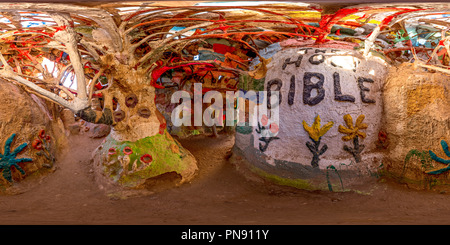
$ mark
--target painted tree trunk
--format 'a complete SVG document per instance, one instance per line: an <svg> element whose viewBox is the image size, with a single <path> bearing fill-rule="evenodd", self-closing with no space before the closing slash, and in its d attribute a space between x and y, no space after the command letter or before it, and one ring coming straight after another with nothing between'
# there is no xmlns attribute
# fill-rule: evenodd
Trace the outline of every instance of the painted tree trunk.
<svg viewBox="0 0 450 245"><path fill-rule="evenodd" d="M195 158L176 141L166 130L166 123L164 118L155 107L155 88L148 85L148 81L137 71L130 69L129 72L113 74L115 79L109 88L102 92L104 101L103 113L97 112L94 121L98 119L111 123L112 129L111 133L97 150L93 156L99 175L106 176L105 181L111 184L118 184L125 187L138 188L147 183L149 179L166 174L173 176L177 184L190 180L195 174L197 167Z"/></svg>

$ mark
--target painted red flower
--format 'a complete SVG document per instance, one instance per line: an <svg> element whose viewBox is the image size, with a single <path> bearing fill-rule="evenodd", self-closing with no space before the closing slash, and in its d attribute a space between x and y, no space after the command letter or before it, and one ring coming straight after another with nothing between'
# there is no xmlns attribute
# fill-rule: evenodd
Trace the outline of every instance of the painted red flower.
<svg viewBox="0 0 450 245"><path fill-rule="evenodd" d="M116 149L114 148L110 148L108 151L108 155L115 155L116 153Z"/></svg>
<svg viewBox="0 0 450 245"><path fill-rule="evenodd" d="M35 139L32 143L32 147L37 150L41 150L42 148L42 141L39 139Z"/></svg>
<svg viewBox="0 0 450 245"><path fill-rule="evenodd" d="M271 132L273 133L277 133L279 130L279 128L277 124L275 123L271 123L269 127Z"/></svg>
<svg viewBox="0 0 450 245"><path fill-rule="evenodd" d="M103 88L103 87L102 83L99 82L94 85L96 89L97 88L99 90Z"/></svg>
<svg viewBox="0 0 450 245"><path fill-rule="evenodd" d="M153 160L151 155L149 154L143 154L145 155L141 156L140 160L145 163L149 163L153 161L151 160Z"/></svg>
<svg viewBox="0 0 450 245"><path fill-rule="evenodd" d="M268 122L268 117L264 114L263 116L262 114L261 120L262 126L266 126Z"/></svg>
<svg viewBox="0 0 450 245"><path fill-rule="evenodd" d="M133 153L132 149L131 148L127 146L127 148L126 146L123 150L123 152L125 155L129 155Z"/></svg>
<svg viewBox="0 0 450 245"><path fill-rule="evenodd" d="M384 131L380 131L378 135L378 137L379 141L383 142L387 140L387 135Z"/></svg>
<svg viewBox="0 0 450 245"><path fill-rule="evenodd" d="M44 139L45 135L45 130L43 129L39 131L39 138Z"/></svg>
<svg viewBox="0 0 450 245"><path fill-rule="evenodd" d="M165 130L167 125L165 124L167 123L162 123L161 125L160 123L159 134L161 134L161 136L164 132L164 130Z"/></svg>
<svg viewBox="0 0 450 245"><path fill-rule="evenodd" d="M46 135L45 138L46 141L50 142L51 140L51 136L50 135Z"/></svg>

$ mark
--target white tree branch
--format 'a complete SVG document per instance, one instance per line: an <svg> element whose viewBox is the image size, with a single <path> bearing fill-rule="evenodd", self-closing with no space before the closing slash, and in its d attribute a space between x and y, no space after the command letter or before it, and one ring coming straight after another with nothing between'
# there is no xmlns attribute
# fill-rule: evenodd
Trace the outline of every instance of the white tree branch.
<svg viewBox="0 0 450 245"><path fill-rule="evenodd" d="M92 99L93 90L96 82L97 82L98 78L103 74L104 70L102 67L97 74L96 74L92 80L91 84L89 86L89 99Z"/></svg>
<svg viewBox="0 0 450 245"><path fill-rule="evenodd" d="M174 33L166 32L159 32L147 36L135 44L131 45L131 47L129 49L129 53L132 54L133 54L136 49L137 48L151 38L158 35L163 35L172 34Z"/></svg>
<svg viewBox="0 0 450 245"><path fill-rule="evenodd" d="M100 57L97 52L94 45L93 44L86 41L82 39L80 42L81 44L89 53L94 59L94 60L99 61L100 59Z"/></svg>
<svg viewBox="0 0 450 245"><path fill-rule="evenodd" d="M159 55L162 55L162 51L158 49L172 46L176 43L180 43L186 40L178 40L176 41L172 44L168 45L169 42L189 31L207 26L208 26L214 23L212 22L207 22L205 23L204 23L192 26L193 27L186 28L173 34L174 35L169 38L167 38L160 42L159 43L156 47L152 47L152 50L141 58L138 63L143 63L149 58L154 55L154 54L159 53Z"/></svg>
<svg viewBox="0 0 450 245"><path fill-rule="evenodd" d="M80 52L79 54L78 47L77 34L72 27L72 20L68 14L56 13L48 13L55 21L60 27L65 27L65 29L60 31L55 34L55 38L66 46L66 51L70 58L77 80L77 98L84 99L88 98L86 86L86 82L83 65L81 59Z"/></svg>
<svg viewBox="0 0 450 245"><path fill-rule="evenodd" d="M372 32L370 36L365 40L364 53L363 52L364 57L368 57L367 56L376 39L380 32L380 26L378 25Z"/></svg>
<svg viewBox="0 0 450 245"><path fill-rule="evenodd" d="M35 11L48 12L58 12L63 13L78 14L83 16L87 16L97 23L101 27L106 30L111 38L111 42L114 44L114 52L122 50L122 45L121 38L119 34L118 29L110 13L102 9L98 8L94 8L72 4L52 3L43 3L21 2L14 2L8 3L0 2L0 9L4 12L11 12L21 10Z"/></svg>
<svg viewBox="0 0 450 245"><path fill-rule="evenodd" d="M83 100L78 98L74 98L73 102L70 102L55 94L38 86L38 85L21 77L17 74L15 74L11 67L6 64L3 69L0 70L0 76L4 78L13 80L19 83L28 87L40 95L50 100L51 101L69 109L73 112L76 113L90 106L87 100Z"/></svg>

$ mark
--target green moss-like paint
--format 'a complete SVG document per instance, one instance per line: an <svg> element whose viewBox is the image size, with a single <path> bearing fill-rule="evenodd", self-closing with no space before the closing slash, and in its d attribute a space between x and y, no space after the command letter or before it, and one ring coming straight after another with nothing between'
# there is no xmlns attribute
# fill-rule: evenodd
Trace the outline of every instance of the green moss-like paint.
<svg viewBox="0 0 450 245"><path fill-rule="evenodd" d="M295 187L295 188L309 190L317 190L317 188L313 187L309 181L301 179L293 179L283 178L279 176L271 174L268 173L260 169L255 167L251 167L251 171L264 178L274 183L279 185Z"/></svg>
<svg viewBox="0 0 450 245"><path fill-rule="evenodd" d="M265 76L264 78L258 79L253 79L253 90L258 91L264 91Z"/></svg>
<svg viewBox="0 0 450 245"><path fill-rule="evenodd" d="M102 152L103 155L107 155L109 148L115 148L117 153L109 160L115 162L108 166L104 165L104 172L114 180L125 186L134 186L143 180L170 172L175 172L181 174L188 166L183 159L189 155L193 159L185 159L194 161L194 158L175 140L171 138L169 140L167 130L163 134L158 134L154 136L144 138L134 142L126 141L119 142L109 137L107 139L103 145ZM139 158L145 154L150 154L153 158L152 162L148 166L141 170L120 176L122 166L118 160L118 156L125 156L122 150L126 147L130 147L132 149L133 153L129 155L130 161L128 165L128 171L132 170L133 163L136 162L138 168L143 164Z"/></svg>
<svg viewBox="0 0 450 245"><path fill-rule="evenodd" d="M247 91L253 90L256 91L263 91L264 89L264 87L265 77L264 77L260 79L255 79L248 75L242 75L239 77L239 81L238 88Z"/></svg>
<svg viewBox="0 0 450 245"><path fill-rule="evenodd" d="M248 134L252 133L253 129L253 127L251 126L246 125L244 126L236 126L236 132L237 132L241 134ZM248 124L247 121L246 124Z"/></svg>

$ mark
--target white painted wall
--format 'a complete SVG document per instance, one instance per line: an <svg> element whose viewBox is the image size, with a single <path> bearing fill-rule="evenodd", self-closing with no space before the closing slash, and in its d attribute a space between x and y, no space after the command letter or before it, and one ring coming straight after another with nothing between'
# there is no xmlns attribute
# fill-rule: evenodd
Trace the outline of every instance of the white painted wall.
<svg viewBox="0 0 450 245"><path fill-rule="evenodd" d="M362 154L363 160L379 155L367 154L374 150L381 124L383 103L381 95L383 83L386 75L387 69L383 59L376 57L369 57L366 61L357 51L349 50L337 50L329 48L320 48L326 53L317 53L325 56L323 57L317 56L315 52L316 48L310 48L306 54L300 47L282 49L272 56L272 61L269 65L265 80L265 90L267 90L267 83L274 79L280 79L282 83L281 91L282 99L279 114L279 131L277 135L280 139L273 140L264 153L267 157L267 162L271 163L275 159L288 161L306 165L311 165L312 154L305 144L309 140L309 136L302 126L303 119L311 126L316 116L320 114L321 126L332 120L335 125L321 138L321 145L328 144L328 149L320 158L319 166L322 170L331 164L336 165L343 163L349 164L353 158L350 153L343 149L344 144L354 147L352 141L345 142L341 139L344 134L338 132L338 125L346 126L343 118L344 114L351 114L354 123L359 115L364 114L365 118L364 122L369 126L364 131L368 137L359 141L366 146ZM325 95L323 100L314 106L303 104L303 93L304 83L303 79L305 72L313 72L323 74ZM335 100L333 73L339 73L342 94L355 97L355 102L341 102ZM358 77L370 78L375 82L363 84L371 90L365 93L367 98L375 100L375 103L362 103L360 92L357 81ZM293 104L288 104L291 75L295 75L295 94ZM299 68L294 64L289 64L283 71L282 66L287 58L296 61L299 55L304 55ZM254 139L253 146L258 150L261 136L253 130ZM324 57L324 62L316 65L309 62L310 58L315 55L319 60ZM354 67L350 62L354 57L359 57L359 64L353 72ZM331 64L332 61L343 67L336 67ZM317 94L314 89L311 94L313 98ZM245 135L236 134L237 140ZM335 56L343 53L347 56ZM311 82L318 82L313 78Z"/></svg>

